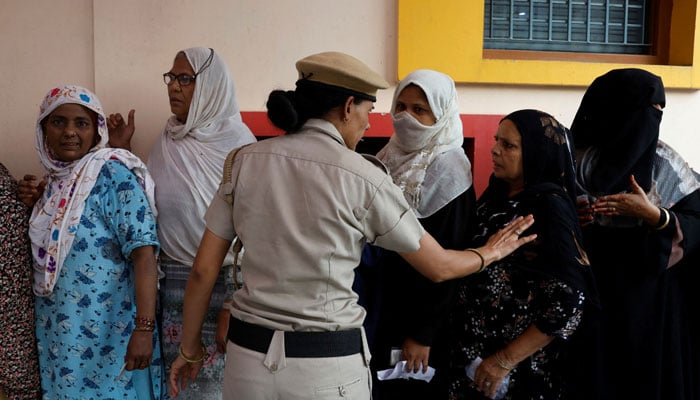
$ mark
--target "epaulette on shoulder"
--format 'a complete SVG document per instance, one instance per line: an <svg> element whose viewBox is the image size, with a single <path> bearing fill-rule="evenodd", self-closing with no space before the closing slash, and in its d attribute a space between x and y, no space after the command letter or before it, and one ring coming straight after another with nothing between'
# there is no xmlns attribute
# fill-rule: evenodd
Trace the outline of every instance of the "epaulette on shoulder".
<svg viewBox="0 0 700 400"><path fill-rule="evenodd" d="M384 173L389 174L389 170L387 166L375 156L370 154L361 153L361 154L364 158L383 171Z"/></svg>

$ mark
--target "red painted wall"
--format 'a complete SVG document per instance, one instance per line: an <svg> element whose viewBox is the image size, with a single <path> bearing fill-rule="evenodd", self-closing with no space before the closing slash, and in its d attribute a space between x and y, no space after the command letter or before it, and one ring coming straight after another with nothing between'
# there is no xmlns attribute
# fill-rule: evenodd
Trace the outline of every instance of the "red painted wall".
<svg viewBox="0 0 700 400"><path fill-rule="evenodd" d="M463 147L472 163L475 189L478 197L487 185L492 169L490 150L494 142L493 136L502 117L501 115L462 114L463 129L465 140ZM374 152L383 145L393 132L390 114L380 113L371 113L370 118L371 128L366 132L364 141L358 147L366 142L367 152ZM262 138L280 135L284 133L272 125L264 111L252 111L250 112L242 112L242 118L257 137Z"/></svg>

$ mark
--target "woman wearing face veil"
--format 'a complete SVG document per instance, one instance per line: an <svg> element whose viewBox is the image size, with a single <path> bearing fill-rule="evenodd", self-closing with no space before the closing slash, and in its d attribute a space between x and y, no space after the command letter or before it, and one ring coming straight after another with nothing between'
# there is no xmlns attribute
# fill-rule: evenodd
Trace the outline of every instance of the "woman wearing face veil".
<svg viewBox="0 0 700 400"><path fill-rule="evenodd" d="M394 183L398 185L421 224L445 248L461 249L469 245L469 229L473 224L475 193L472 184L471 165L462 148L463 138L462 124L459 115L457 94L454 82L449 76L433 70L417 70L405 77L397 86L391 111L395 132L388 143L376 156L389 168ZM379 370L393 367L390 355L393 348L401 353L399 360L406 360L406 369L412 371L427 370L428 365L436 369L436 375L430 383L419 380L391 380L377 382L377 393L381 399L401 398L406 399L446 398L447 386L444 376L447 371L444 324L456 282L433 283L412 268L397 252L384 251L381 260L381 315L377 329L378 341L373 362ZM407 293L421 293L421 300L406 302Z"/></svg>
<svg viewBox="0 0 700 400"><path fill-rule="evenodd" d="M594 357L579 365L594 375L582 380L582 398L693 399L699 396L697 299L689 297L697 284L698 248L700 242L700 184L691 169L676 152L659 139L659 128L665 99L663 83L659 77L641 69L617 69L597 78L586 91L571 128L578 157L577 180L587 194L579 199L579 215L584 231L586 245L599 290L602 309L599 334L588 338L584 353Z"/></svg>

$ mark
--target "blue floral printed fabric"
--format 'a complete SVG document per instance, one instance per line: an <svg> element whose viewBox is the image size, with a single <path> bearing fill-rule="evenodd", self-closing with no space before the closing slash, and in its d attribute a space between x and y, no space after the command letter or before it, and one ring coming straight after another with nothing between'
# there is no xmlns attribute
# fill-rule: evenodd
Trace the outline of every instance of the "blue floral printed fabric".
<svg viewBox="0 0 700 400"><path fill-rule="evenodd" d="M51 295L36 298L37 333L43 396L45 400L72 399L159 399L162 391L162 364L157 330L153 332L154 354L151 366L143 370L125 371L120 375L136 315L134 268L129 256L134 249L143 246L159 246L156 229L156 221L146 196L134 174L118 161L108 161L103 167L87 200L73 244Z"/></svg>

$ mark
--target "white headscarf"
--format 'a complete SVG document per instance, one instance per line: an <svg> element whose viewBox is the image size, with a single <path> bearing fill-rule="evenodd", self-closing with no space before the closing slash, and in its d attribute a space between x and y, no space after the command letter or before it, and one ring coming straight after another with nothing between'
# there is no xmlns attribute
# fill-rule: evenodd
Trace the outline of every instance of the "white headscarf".
<svg viewBox="0 0 700 400"><path fill-rule="evenodd" d="M459 114L457 92L454 82L448 75L432 70L416 70L399 82L394 95L391 112L395 131L387 144L376 156L387 165L395 183L402 189L407 200L419 218L424 218L433 214L471 187L472 183L471 165L462 148L463 138L462 124ZM418 86L425 94L432 112L437 122L431 126L424 126L406 111L395 113L397 100L402 90L412 84Z"/></svg>
<svg viewBox="0 0 700 400"><path fill-rule="evenodd" d="M148 160L148 166L157 185L156 199L162 212L158 220L161 248L170 257L181 263L188 265L192 264L205 227L204 215L221 180L224 162L228 153L233 149L256 140L248 127L243 123L236 98L234 83L224 62L211 48L196 47L182 51L197 75L193 96L186 121L183 125L174 115L169 118L163 132L151 151ZM233 263L228 258L226 263Z"/></svg>
<svg viewBox="0 0 700 400"><path fill-rule="evenodd" d="M67 85L51 89L42 102L36 124L35 135L35 148L43 166L47 171L47 183L43 195L34 206L30 220L29 236L31 240L34 263L34 293L39 296L47 296L52 293L65 259L70 251L86 201L105 162L109 160L118 160L135 173L144 189L154 214L156 213L154 197L154 184L145 166L138 157L125 150L105 148L108 141L108 136L104 113L99 100L93 93L83 87ZM96 113L98 141L81 159L70 162L56 160L46 145L45 137L41 123L52 111L64 104L78 104Z"/></svg>

